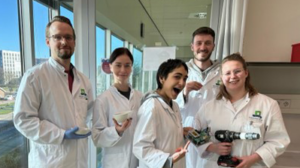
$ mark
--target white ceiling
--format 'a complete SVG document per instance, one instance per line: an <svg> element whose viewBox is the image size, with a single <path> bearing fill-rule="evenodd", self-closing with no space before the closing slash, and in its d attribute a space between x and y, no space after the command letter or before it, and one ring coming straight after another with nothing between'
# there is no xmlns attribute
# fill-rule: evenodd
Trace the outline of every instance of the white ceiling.
<svg viewBox="0 0 300 168"><path fill-rule="evenodd" d="M138 46L141 45L154 46L156 42L161 42L162 46L166 46L165 40L169 46L189 46L191 41L191 37L194 30L202 26L209 26L211 4L211 0L96 0L96 9L98 14L96 16L97 22L106 28L111 29L114 34L131 42ZM202 12L207 12L207 19L191 18L187 17L192 13L199 13ZM102 23L101 18L97 18L99 13L115 24L107 23L107 21ZM144 37L140 38L140 24L144 23ZM119 32L115 25L124 30ZM130 37L136 40L130 41ZM151 16L152 20L149 17L146 12ZM153 22L156 24L157 28L154 26Z"/></svg>
<svg viewBox="0 0 300 168"><path fill-rule="evenodd" d="M110 29L112 33L132 43L139 48L146 46L150 47L155 45L155 43L161 43L162 46L175 46L179 47L190 46L193 31L202 26L210 26L210 17L212 0L96 0L96 22L105 28ZM206 19L192 18L188 17L197 13L207 13ZM140 37L140 26L142 22L144 25L144 37ZM67 2L67 4L72 8L73 2Z"/></svg>

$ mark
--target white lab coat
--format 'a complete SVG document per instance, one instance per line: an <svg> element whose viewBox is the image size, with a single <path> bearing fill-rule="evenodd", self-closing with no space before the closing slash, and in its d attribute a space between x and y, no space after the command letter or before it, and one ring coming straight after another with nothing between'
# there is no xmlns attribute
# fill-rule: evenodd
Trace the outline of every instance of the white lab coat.
<svg viewBox="0 0 300 168"><path fill-rule="evenodd" d="M93 116L93 122L92 137L94 144L98 147L102 147L102 168L135 168L138 166L138 162L137 158L133 155L132 150L132 144L134 132L136 126L137 118L137 112L140 106L141 101L142 97L142 93L131 88L130 98L129 100L121 94L119 92L116 87L112 86L100 95L98 97L95 102ZM118 134L116 130L112 119L114 114L127 111L132 109L132 122L130 127L120 136Z"/></svg>
<svg viewBox="0 0 300 168"><path fill-rule="evenodd" d="M194 118L197 112L201 107L204 103L209 101L216 97L216 96L219 91L219 85L216 83L220 82L220 67L218 62L213 62L213 65L203 72L199 69L192 59L186 63L188 67L188 77L187 82L191 81L195 81L199 82L204 86L198 91L191 91L187 98L187 102L184 101L183 94L181 91L176 100L179 105L182 117L183 127L192 127L194 122ZM197 151L189 145L188 149L188 153L186 155L186 162L187 168L197 168L195 167L198 158Z"/></svg>
<svg viewBox="0 0 300 168"><path fill-rule="evenodd" d="M134 136L133 147L133 152L135 156L139 159L139 168L162 168L166 162L168 158L172 156L175 152L178 147L183 147L184 143L180 112L177 103L173 100L173 109L163 101L162 97L150 97L142 104L138 112L138 121L135 132ZM177 162L173 166L173 168L185 168L185 162L183 158Z"/></svg>
<svg viewBox="0 0 300 168"><path fill-rule="evenodd" d="M195 123L195 127L199 129L209 127L211 128L211 134L214 135L217 130L228 130L238 132L252 132L260 134L260 139L256 140L234 140L231 155L234 156L248 156L256 152L259 154L262 160L254 164L251 168L259 168L270 167L276 163L276 157L284 152L290 142L289 136L286 130L278 103L274 100L262 94L258 94L250 98L247 94L241 101L239 106L235 109L230 101L224 98L220 100L213 100L204 105L196 115ZM218 167L217 162L219 155L215 153L206 152L206 148L212 143L208 143L198 147L198 152L201 159L198 163L197 167L206 168L214 168ZM253 116L256 111L261 111L261 118ZM213 135L210 140L213 142L218 142Z"/></svg>
<svg viewBox="0 0 300 168"><path fill-rule="evenodd" d="M74 78L72 94L70 93L68 83L68 74L64 72L65 68L50 57L48 61L38 65L28 70L24 75L18 90L14 108L14 116L13 120L17 130L30 140L29 164L29 168L86 168L88 164L88 146L87 139L71 140L63 140L65 131L76 126L83 127L87 127L87 123L91 118L91 109L93 105L93 95L91 85L87 77L73 68Z"/></svg>

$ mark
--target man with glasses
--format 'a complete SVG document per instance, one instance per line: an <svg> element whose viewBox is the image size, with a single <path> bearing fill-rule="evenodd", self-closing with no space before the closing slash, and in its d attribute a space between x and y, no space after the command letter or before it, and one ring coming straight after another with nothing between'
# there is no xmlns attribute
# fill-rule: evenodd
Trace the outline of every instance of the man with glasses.
<svg viewBox="0 0 300 168"><path fill-rule="evenodd" d="M208 27L201 27L193 32L191 45L191 49L194 55L194 56L190 61L186 63L189 69L188 73L188 77L185 88L183 90L178 96L176 100L180 107L182 117L183 127L193 127L194 119L196 114L204 103L216 97L219 90L220 78L220 66L219 62L213 61L212 62L210 58L215 46L214 42L215 38L215 31ZM193 145L189 145L188 152L186 155L186 168L196 168L197 162L199 157L196 150Z"/></svg>
<svg viewBox="0 0 300 168"><path fill-rule="evenodd" d="M93 94L91 85L87 77L77 70L71 63L71 56L73 55L75 46L75 32L69 19L62 16L57 16L46 26L46 43L49 47L51 51L51 57L44 63L35 66L27 71L24 75L21 82L15 102L14 113L14 122L15 126L24 136L30 140L29 164L29 168L52 168L56 167L65 168L84 168L88 167L88 141L87 137L91 134L87 126L87 124L91 118L92 107L93 103Z"/></svg>

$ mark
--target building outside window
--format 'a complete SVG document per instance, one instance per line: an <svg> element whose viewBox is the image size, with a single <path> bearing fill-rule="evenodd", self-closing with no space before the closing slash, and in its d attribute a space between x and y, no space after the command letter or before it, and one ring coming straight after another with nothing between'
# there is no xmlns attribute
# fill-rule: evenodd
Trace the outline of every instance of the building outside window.
<svg viewBox="0 0 300 168"><path fill-rule="evenodd" d="M12 119L14 104L17 91L20 83L22 71L21 65L20 44L19 24L18 7L18 0L7 0L5 1L0 1L0 22L2 26L0 26L0 94L0 167L11 168L20 167L27 168L27 159L26 140L15 128Z"/></svg>

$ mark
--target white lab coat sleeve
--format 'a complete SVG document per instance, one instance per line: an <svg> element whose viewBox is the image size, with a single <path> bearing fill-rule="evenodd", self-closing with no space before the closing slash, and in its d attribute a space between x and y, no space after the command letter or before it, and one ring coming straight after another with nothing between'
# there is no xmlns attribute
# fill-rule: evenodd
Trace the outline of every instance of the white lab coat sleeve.
<svg viewBox="0 0 300 168"><path fill-rule="evenodd" d="M196 130L201 130L207 128L207 123L205 119L205 110L206 108L204 104L196 114L193 126ZM199 156L203 158L208 157L210 153L211 152L206 151L207 147L211 144L213 143L211 142L207 142L209 143L206 143L197 147L195 146Z"/></svg>
<svg viewBox="0 0 300 168"><path fill-rule="evenodd" d="M290 139L285 127L281 113L280 108L277 102L273 101L271 104L268 118L267 119L267 126L266 131L264 137L264 143L256 152L262 159L265 164L269 167L273 166L276 162L275 158L283 153L289 144L290 143Z"/></svg>
<svg viewBox="0 0 300 168"><path fill-rule="evenodd" d="M108 121L109 120L108 111L109 102L106 101L105 97L98 96L98 97L95 102L93 112L93 118L92 135L92 139L96 147L111 147L115 145L121 138L118 134L115 128L115 126L109 126Z"/></svg>
<svg viewBox="0 0 300 168"><path fill-rule="evenodd" d="M155 101L153 99L151 100L148 99L147 101L143 103L138 112L138 121L135 132L134 136L133 145L133 151L134 155L138 158L140 162L142 162L148 166L150 168L162 168L165 164L167 161L168 157L170 157L170 153L166 153L160 150L155 148L155 144L154 143L157 136L157 129L161 128L157 128L156 121L156 112L159 112L160 110L155 108L155 104L154 106Z"/></svg>
<svg viewBox="0 0 300 168"><path fill-rule="evenodd" d="M41 103L41 87L38 78L34 76L34 74L30 72L24 73L24 75L20 84L18 94L16 98L14 109L14 115L13 119L16 129L27 138L35 142L43 144L61 144L63 140L65 130L61 129L54 124L46 120L41 120L38 113L39 107Z"/></svg>

